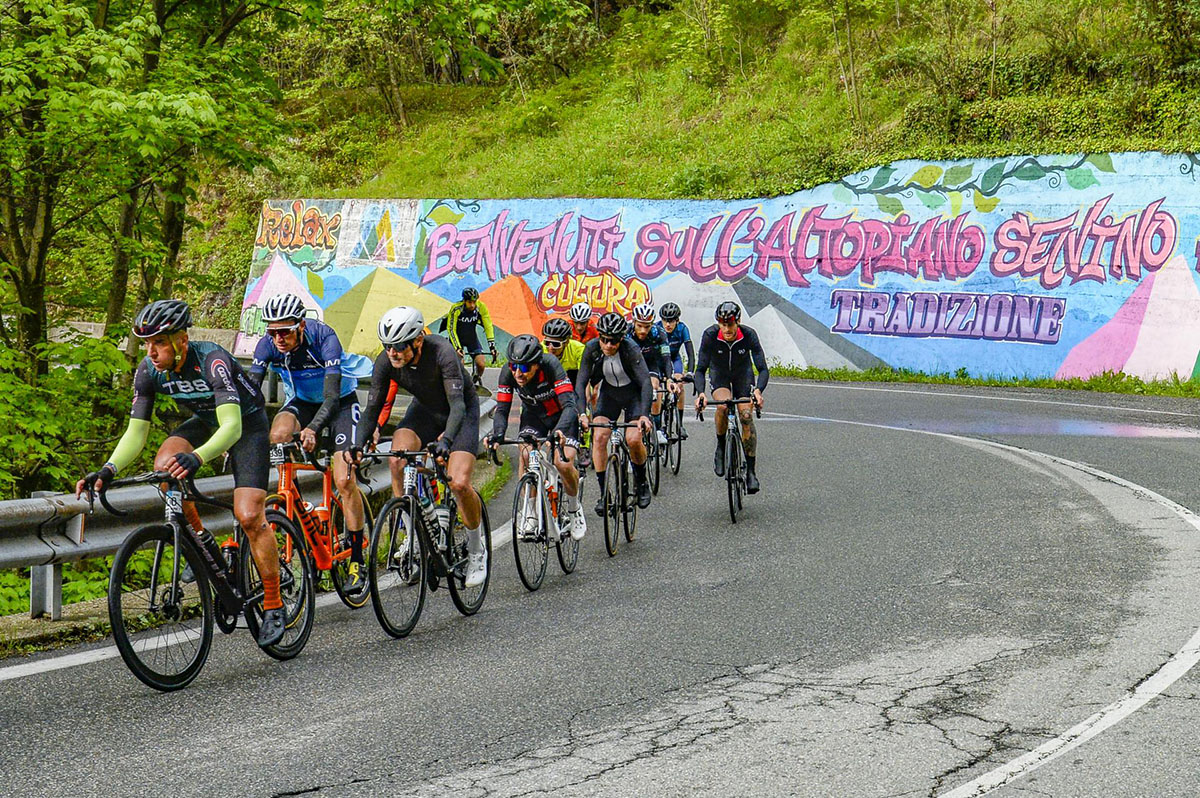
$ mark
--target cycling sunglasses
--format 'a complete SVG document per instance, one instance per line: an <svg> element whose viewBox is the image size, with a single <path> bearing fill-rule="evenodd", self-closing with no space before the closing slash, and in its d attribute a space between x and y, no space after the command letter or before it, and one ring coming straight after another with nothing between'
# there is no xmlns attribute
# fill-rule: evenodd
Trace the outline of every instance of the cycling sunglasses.
<svg viewBox="0 0 1200 798"><path fill-rule="evenodd" d="M523 363L519 363L515 364L511 364L513 369L523 374L527 373L535 368L535 364Z"/></svg>
<svg viewBox="0 0 1200 798"><path fill-rule="evenodd" d="M598 337L601 341L601 342L613 345L619 344L623 338L623 336L610 336L602 335Z"/></svg>
<svg viewBox="0 0 1200 798"><path fill-rule="evenodd" d="M266 333L268 336L281 338L286 337L297 331L301 323L302 322L297 323L286 327L267 328Z"/></svg>
<svg viewBox="0 0 1200 798"><path fill-rule="evenodd" d="M401 344L385 344L384 349L395 353L400 354L406 351L412 346L413 342L412 341Z"/></svg>
<svg viewBox="0 0 1200 798"><path fill-rule="evenodd" d="M566 343L565 341L559 341L547 339L544 342L547 348L555 349L564 347Z"/></svg>

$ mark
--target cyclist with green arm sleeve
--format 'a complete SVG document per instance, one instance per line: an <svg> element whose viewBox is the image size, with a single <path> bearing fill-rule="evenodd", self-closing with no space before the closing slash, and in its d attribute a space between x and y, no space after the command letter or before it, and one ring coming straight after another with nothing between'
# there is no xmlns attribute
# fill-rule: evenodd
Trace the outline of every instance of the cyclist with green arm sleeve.
<svg viewBox="0 0 1200 798"><path fill-rule="evenodd" d="M497 358L494 329L488 309L480 299L478 290L469 287L462 290L462 301L451 306L446 318L446 329L450 342L460 355L466 354L472 357L474 366L474 382L476 386L480 385L485 366L483 350L478 339L477 326L483 326L493 364Z"/></svg>
<svg viewBox="0 0 1200 798"><path fill-rule="evenodd" d="M262 394L228 352L213 342L189 341L187 329L192 324L190 311L185 302L169 299L150 303L137 314L132 333L146 342L147 355L136 369L131 421L108 462L76 483L76 496L88 490L99 490L139 456L147 441L155 396L163 393L194 414L169 435L157 452L154 466L180 480L194 475L201 465L228 451L232 461L235 487L233 498L235 516L247 535L263 586L263 621L258 640L259 646L270 646L281 641L285 630L279 583L279 560L275 538L265 520L265 501L269 478L268 427ZM184 513L197 531L201 529L195 508L188 503Z"/></svg>

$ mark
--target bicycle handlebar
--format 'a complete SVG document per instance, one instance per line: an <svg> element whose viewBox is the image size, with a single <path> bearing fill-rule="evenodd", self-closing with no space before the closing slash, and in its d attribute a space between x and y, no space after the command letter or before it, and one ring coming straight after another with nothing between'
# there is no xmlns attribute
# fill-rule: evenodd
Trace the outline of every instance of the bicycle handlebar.
<svg viewBox="0 0 1200 798"><path fill-rule="evenodd" d="M294 451L299 452L303 455L308 464L318 471L323 472L327 471L327 466L321 465L317 458L317 450L310 452L304 449L300 442L300 432L295 432L292 437L292 442L273 444L273 447L277 447L281 454Z"/></svg>
<svg viewBox="0 0 1200 798"><path fill-rule="evenodd" d="M500 464L497 447L503 445L529 445L538 447L547 442L552 442L552 450L556 448L562 460L566 462L565 445L557 435L545 436L537 436L530 433L518 434L517 439L502 439L491 441L495 446L489 446L489 453L494 463Z"/></svg>
<svg viewBox="0 0 1200 798"><path fill-rule="evenodd" d="M753 403L756 417L761 419L762 407L756 402L754 397L749 397L744 397L721 400L713 400L706 403L710 405L731 407L745 403ZM697 417L700 421L704 421L703 410L697 410Z"/></svg>
<svg viewBox="0 0 1200 798"><path fill-rule="evenodd" d="M110 488L134 485L150 484L155 485L165 482L180 489L184 499L216 505L225 506L223 502L208 496L199 490L191 477L181 480L164 471L152 471L113 480L111 483L105 483L99 491L87 490L89 503L98 499L103 508L112 515L122 517L129 515L127 511L118 510L108 502L107 493Z"/></svg>

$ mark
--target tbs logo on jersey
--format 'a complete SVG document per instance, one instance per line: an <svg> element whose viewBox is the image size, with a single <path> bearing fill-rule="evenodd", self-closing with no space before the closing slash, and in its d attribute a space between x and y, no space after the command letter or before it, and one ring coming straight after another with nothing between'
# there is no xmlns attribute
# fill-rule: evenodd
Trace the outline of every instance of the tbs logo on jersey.
<svg viewBox="0 0 1200 798"><path fill-rule="evenodd" d="M191 380L183 380L181 379L168 382L163 385L163 389L168 393L172 394L179 393L187 394L192 393L205 393L209 391L209 385L203 379Z"/></svg>

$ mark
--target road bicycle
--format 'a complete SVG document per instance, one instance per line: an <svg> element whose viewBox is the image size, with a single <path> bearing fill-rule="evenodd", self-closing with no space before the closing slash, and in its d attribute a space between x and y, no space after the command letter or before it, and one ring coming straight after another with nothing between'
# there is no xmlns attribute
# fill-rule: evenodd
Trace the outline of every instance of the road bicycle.
<svg viewBox="0 0 1200 798"><path fill-rule="evenodd" d="M730 409L727 415L728 422L724 457L728 499L731 522L737 524L737 512L742 509L746 486L746 475L747 471L741 419L736 407L738 404L755 402L753 397L744 397L722 400L713 400L707 403L712 406L724 406ZM761 408L755 403L755 412L757 417L761 418ZM703 422L703 411L697 413L697 417Z"/></svg>
<svg viewBox="0 0 1200 798"><path fill-rule="evenodd" d="M684 375L679 382L681 390L677 393L670 393L664 398L662 414L663 422L663 428L668 440L667 445L663 447L665 459L664 464L674 475L678 475L681 467L682 459L682 444L684 439L682 398L683 392L682 385L693 382L691 375Z"/></svg>
<svg viewBox="0 0 1200 798"><path fill-rule="evenodd" d="M402 458L408 460L403 473L403 495L389 499L380 510L372 531L367 561L371 600L378 620L388 634L398 638L407 636L416 625L424 605L426 589L436 590L445 579L453 603L461 614L469 616L478 612L484 602L492 571L491 531L486 505L481 501L481 530L487 558L488 576L481 585L469 587L465 584L469 556L468 537L459 517L455 500L448 487L446 475L429 450L369 452L362 455L364 459Z"/></svg>
<svg viewBox="0 0 1200 798"><path fill-rule="evenodd" d="M559 563L564 575L573 572L578 562L579 542L566 532L567 511L561 476L553 461L541 448L552 439L523 431L516 439L496 440L497 445L516 444L529 447L526 471L518 482L514 496L512 522L513 549L519 577L528 591L536 591L544 581L551 543L555 546ZM564 446L556 441L552 448L565 460ZM497 453L492 451L493 459L499 464Z"/></svg>
<svg viewBox="0 0 1200 798"><path fill-rule="evenodd" d="M354 591L347 590L352 553L342 505L333 483L333 474L328 461L322 463L314 452L305 452L299 443L299 433L295 433L292 442L271 445L270 462L278 469L278 490L266 499L267 507L280 510L303 532L316 572L327 572L337 595L346 606L356 610L365 606L370 597L369 585L364 572L360 588ZM315 507L303 497L297 479L298 472L315 471L322 474L321 500ZM373 526L370 507L365 494L362 501L364 516L364 539ZM291 458L302 455L304 462L296 462Z"/></svg>
<svg viewBox="0 0 1200 798"><path fill-rule="evenodd" d="M108 609L115 643L125 664L139 680L164 693L185 687L201 672L211 648L214 622L219 617L221 630L230 633L241 615L255 639L261 626L263 589L245 534L238 526L234 535L239 544L228 560L209 533L198 534L184 518L183 501L191 501L232 512L232 504L202 494L190 480L179 481L166 472L150 472L112 481L97 495L103 507L115 516L127 515L111 506L105 494L110 487L149 484L157 487L164 502L164 522L138 527L125 538L113 558L108 593ZM315 608L312 565L301 534L291 520L273 508L266 513L267 524L274 533L279 553L281 594L285 619L285 635L279 642L262 650L279 661L295 657L305 646L311 631Z"/></svg>
<svg viewBox="0 0 1200 798"><path fill-rule="evenodd" d="M605 511L603 515L605 547L609 557L615 556L622 526L627 543L635 540L638 509L629 450L624 433L624 429L639 426L638 422L619 423L611 422L592 422L589 426L593 428L608 428L613 430L607 446L608 457L603 495Z"/></svg>

